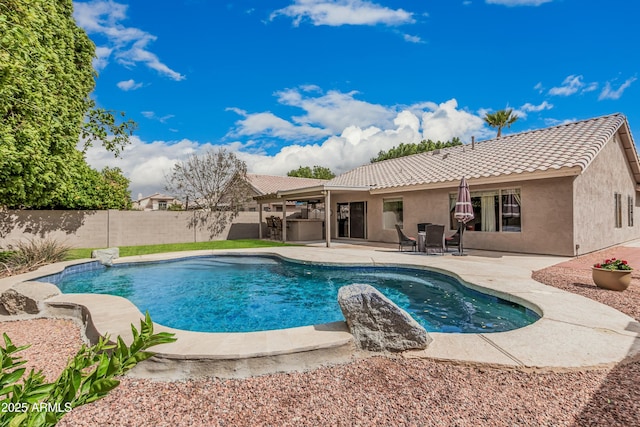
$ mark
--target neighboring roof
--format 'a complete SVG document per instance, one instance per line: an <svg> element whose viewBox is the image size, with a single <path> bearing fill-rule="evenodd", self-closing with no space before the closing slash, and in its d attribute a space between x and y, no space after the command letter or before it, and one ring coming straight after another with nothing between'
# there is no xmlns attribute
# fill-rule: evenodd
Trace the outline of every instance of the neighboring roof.
<svg viewBox="0 0 640 427"><path fill-rule="evenodd" d="M149 196L142 197L137 200L138 202L145 199L158 200L174 200L175 198L174 196L166 195L159 193L155 193Z"/></svg>
<svg viewBox="0 0 640 427"><path fill-rule="evenodd" d="M369 186L373 192L402 187L425 187L448 186L458 182L463 176L478 183L522 179L530 179L557 176L577 175L583 172L611 137L619 131L627 157L637 183L640 183L640 164L625 116L618 114L605 116L543 129L524 132L503 137L444 149L364 165L343 174L329 181L327 186Z"/></svg>
<svg viewBox="0 0 640 427"><path fill-rule="evenodd" d="M282 176L261 175L255 174L247 174L247 182L251 185L258 195L265 195L275 193L279 190L283 191L316 186L321 185L328 182L328 180Z"/></svg>

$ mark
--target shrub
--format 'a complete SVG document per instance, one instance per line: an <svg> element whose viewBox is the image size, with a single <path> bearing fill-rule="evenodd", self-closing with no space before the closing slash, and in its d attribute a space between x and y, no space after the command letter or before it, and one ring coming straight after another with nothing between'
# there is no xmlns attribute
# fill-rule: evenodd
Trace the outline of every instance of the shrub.
<svg viewBox="0 0 640 427"><path fill-rule="evenodd" d="M144 351L152 346L175 341L174 334L164 332L153 334L153 324L147 312L144 321L141 320L140 334L132 324L133 343L128 347L119 335L115 344L109 344L109 337L101 338L96 345L89 347L83 345L74 358L70 360L58 379L52 383L46 383L42 371L36 372L32 369L24 380L25 368L19 367L27 362L14 355L29 346L16 347L7 335L3 334L5 347L0 346L0 405L3 411L0 420L0 427L11 426L53 426L71 409L100 399L120 384L114 377L123 375L138 363L151 357L153 353Z"/></svg>
<svg viewBox="0 0 640 427"><path fill-rule="evenodd" d="M9 247L10 251L4 253L0 257L0 266L5 273L9 275L18 274L34 270L42 266L64 260L66 255L70 248L60 243L53 239L27 239L29 240L19 242Z"/></svg>

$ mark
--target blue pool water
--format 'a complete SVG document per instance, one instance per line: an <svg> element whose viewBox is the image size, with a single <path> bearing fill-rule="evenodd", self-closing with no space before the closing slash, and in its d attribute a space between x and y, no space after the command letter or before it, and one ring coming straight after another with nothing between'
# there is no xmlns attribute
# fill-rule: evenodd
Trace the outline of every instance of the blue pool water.
<svg viewBox="0 0 640 427"><path fill-rule="evenodd" d="M452 277L419 269L383 267L345 267L310 265L284 261L275 258L255 256L212 256L151 263L132 263L90 271L59 275L50 279L65 293L94 293L118 295L129 299L143 312L148 311L155 322L178 329L208 332L242 332L279 329L345 320L336 301L339 287L355 283L371 284L409 313L429 331L468 333L505 331L523 327L536 321L539 317L536 313L519 305L466 288Z"/></svg>

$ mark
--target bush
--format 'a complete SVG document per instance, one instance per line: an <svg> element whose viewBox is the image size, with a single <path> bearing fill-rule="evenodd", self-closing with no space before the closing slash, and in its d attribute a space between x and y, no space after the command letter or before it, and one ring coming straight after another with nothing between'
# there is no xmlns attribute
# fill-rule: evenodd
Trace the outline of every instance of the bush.
<svg viewBox="0 0 640 427"><path fill-rule="evenodd" d="M25 241L21 241L14 245L9 246L9 251L0 253L0 266L6 275L18 274L34 270L42 266L64 260L70 248L60 243L53 239L44 239L40 240L34 239L29 239Z"/></svg>
<svg viewBox="0 0 640 427"><path fill-rule="evenodd" d="M29 346L16 347L7 335L3 334L5 347L0 346L0 406L3 412L0 418L0 427L13 426L53 426L71 409L100 399L120 384L114 377L123 375L138 363L151 357L153 353L144 351L152 346L175 341L174 335L166 332L154 334L152 321L146 312L145 320L141 322L140 334L132 324L133 342L129 348L119 335L116 340L117 344L109 344L109 337L101 338L96 345L89 347L83 345L55 382L45 384L45 378L41 371L36 372L32 369L24 380L25 368L19 367L27 362L14 354Z"/></svg>

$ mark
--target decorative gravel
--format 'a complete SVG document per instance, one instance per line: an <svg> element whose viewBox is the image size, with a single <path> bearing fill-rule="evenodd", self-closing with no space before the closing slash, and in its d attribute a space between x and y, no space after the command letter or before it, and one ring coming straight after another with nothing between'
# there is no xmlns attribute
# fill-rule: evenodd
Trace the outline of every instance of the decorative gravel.
<svg viewBox="0 0 640 427"><path fill-rule="evenodd" d="M338 366L327 367L304 373L275 374L239 380L208 379L168 382L123 378L121 385L102 400L75 409L64 417L59 426L544 426L640 426L640 360L628 360L610 369L563 372L546 372L470 366L424 360L383 357L373 357ZM24 354L33 365L47 370L47 375L58 372L67 359L81 343L80 328L72 321L39 319L0 323L0 329L7 332L18 343L32 342L34 346ZM590 266L601 257L597 254L575 260L575 265L562 264L535 272L533 276L536 280L607 303L640 321L640 277L635 272L631 287L625 292L604 291L595 287L590 278ZM640 262L640 248L635 250Z"/></svg>

